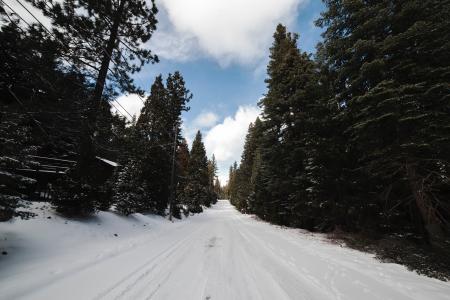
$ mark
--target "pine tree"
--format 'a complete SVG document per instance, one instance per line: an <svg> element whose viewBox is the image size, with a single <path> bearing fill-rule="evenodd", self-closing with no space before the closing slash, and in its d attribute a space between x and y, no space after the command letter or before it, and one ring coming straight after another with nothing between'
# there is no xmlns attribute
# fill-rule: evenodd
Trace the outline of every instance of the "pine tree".
<svg viewBox="0 0 450 300"><path fill-rule="evenodd" d="M95 169L95 157L98 151L94 142L94 137L98 130L98 117L108 95L116 90L143 93L133 85L133 81L130 74L140 71L144 64L157 61L157 57L153 56L150 51L142 46L146 42L150 39L156 27L156 17L157 9L152 1L150 8L145 2L124 0L118 2L78 1L54 1L28 0L52 21L52 36L56 38L65 61L88 75L96 78L95 85L86 99L86 104L85 116L82 120L83 126L78 145L78 164L65 183L73 192L78 194L78 199L86 199L82 194L94 193L101 188L96 182ZM91 200L82 205L91 208L87 211L94 211ZM60 200L58 206L71 203L70 199ZM109 72L111 63L114 63L113 72ZM60 207L63 211L71 211L68 207L64 208ZM76 187L81 188L77 193ZM106 86L108 80L110 85Z"/></svg>
<svg viewBox="0 0 450 300"><path fill-rule="evenodd" d="M29 150L24 156L23 147L18 147L7 156L18 161L21 169L29 167L32 160L26 155L54 156L58 157L70 155L77 152L81 135L79 125L85 112L85 101L92 93L92 88L83 74L61 63L62 51L58 42L49 37L41 26L33 25L28 28L20 24L16 16L9 14L2 26L0 32L2 43L0 47L1 57L0 90L4 96L1 101L4 114L1 119L7 127L14 125L17 132L29 132L28 138L23 138ZM66 204L75 206L74 211L94 211L96 203L92 199L88 199L86 205L90 209L77 209L78 204L85 206L78 201L58 201L62 193L56 193L52 200L57 206ZM105 103L99 109L99 119L103 121L112 117L109 105ZM108 124L101 124L95 140L99 139L106 140ZM69 185L70 190L74 187L74 180L61 180ZM14 171L12 165L8 168L10 172ZM80 185L80 187L86 187L85 183ZM69 200L74 196L68 194Z"/></svg>
<svg viewBox="0 0 450 300"><path fill-rule="evenodd" d="M247 212L254 212L251 202L253 200L249 196L254 195L255 187L252 179L255 166L255 159L261 138L262 138L262 123L258 116L255 122L250 124L248 130L244 145L244 149L238 170L239 174L237 177L238 182L235 183L237 191L236 192L236 206L240 211Z"/></svg>
<svg viewBox="0 0 450 300"><path fill-rule="evenodd" d="M223 194L222 188L219 178L216 177L215 181L214 182L214 193L218 196L216 197L221 197L219 198L223 199L222 193Z"/></svg>
<svg viewBox="0 0 450 300"><path fill-rule="evenodd" d="M187 104L193 96L186 87L182 75L176 71L173 75L169 74L165 86L161 75L157 76L151 88L150 94L146 100L144 106L131 134L130 145L133 150L130 154L137 163L140 179L139 183L145 196L139 198L146 203L139 206L141 210L152 211L160 214L164 214L170 200L172 213L175 217L179 217L182 202L177 195L185 184L186 170L189 157L187 146L180 133L181 129L181 112L189 110ZM174 147L176 152L174 174L172 174L172 155Z"/></svg>
<svg viewBox="0 0 450 300"><path fill-rule="evenodd" d="M355 1L350 2L326 1L327 10L317 24L327 28L324 35L325 40L321 50L333 79L333 86L337 100L343 108L342 119L346 128L349 156L355 158L348 168L347 181L355 183L348 188L355 199L347 205L358 218L358 227L367 227L380 231L411 230L412 225L421 231L426 231L431 241L437 245L443 237L443 229L448 226L448 199L449 145L449 128L441 125L450 123L448 105L448 65L449 25L448 16L450 8L439 1L390 1L386 0L372 3L368 5Z"/></svg>
<svg viewBox="0 0 450 300"><path fill-rule="evenodd" d="M187 205L190 212L195 213L202 212L202 205L210 206L209 187L208 167L206 153L202 140L202 134L198 131L192 145L189 162L187 177L187 182L183 192L183 196L184 200Z"/></svg>
<svg viewBox="0 0 450 300"><path fill-rule="evenodd" d="M146 203L143 207L147 210L163 214L167 206L169 195L170 165L171 161L170 150L173 143L170 133L171 130L169 116L169 110L167 98L167 91L164 86L162 76L158 75L151 88L150 94L146 101L136 124L137 133L141 144L139 156L140 167L142 170L142 176L147 188L146 193Z"/></svg>
<svg viewBox="0 0 450 300"><path fill-rule="evenodd" d="M214 205L217 201L218 195L215 190L215 183L217 171L218 169L216 160L214 155L213 153L211 160L208 160L208 169L209 191L210 203Z"/></svg>
<svg viewBox="0 0 450 300"><path fill-rule="evenodd" d="M286 27L280 24L276 28L273 45L270 49L270 61L267 69L268 77L266 81L269 93L259 102L263 109L264 127L264 136L262 140L260 149L261 159L261 168L260 175L266 189L259 194L265 199L261 201L265 206L269 220L276 223L287 225L292 221L292 215L295 205L289 195L294 192L294 186L291 181L292 176L303 170L303 163L304 152L301 145L296 145L297 136L294 128L296 115L298 111L295 94L304 84L301 80L301 69L298 64L301 58L307 54L301 54L297 46L298 35L286 32Z"/></svg>
<svg viewBox="0 0 450 300"><path fill-rule="evenodd" d="M188 170L190 155L188 145L186 139L182 139L182 141L179 145L177 151L177 172L178 178L176 190L176 203L178 206L178 211L182 210L185 214L189 212L186 207L187 203L185 203L185 199L183 197L183 192L187 183L188 174Z"/></svg>
<svg viewBox="0 0 450 300"><path fill-rule="evenodd" d="M230 201L235 207L237 204L237 183L239 179L238 178L238 166L236 160L231 167L230 165L229 173L228 192Z"/></svg>
<svg viewBox="0 0 450 300"><path fill-rule="evenodd" d="M169 112L169 124L172 124L172 128L176 127L179 134L179 140L182 140L180 135L182 122L181 118L181 114L190 110L189 106L187 105L193 97L192 93L186 88L184 79L179 71L175 71L173 75L169 74L167 79L166 84Z"/></svg>
<svg viewBox="0 0 450 300"><path fill-rule="evenodd" d="M142 181L142 177L138 163L132 160L118 173L118 178L114 187L114 194L113 198L116 205L116 209L122 214L127 215L145 210L147 207L143 206L147 203L146 199L147 195L146 194L147 190L146 183Z"/></svg>
<svg viewBox="0 0 450 300"><path fill-rule="evenodd" d="M148 49L143 46L151 37L156 29L156 15L158 11L153 0L148 2L124 0L116 2L105 1L101 2L87 0L73 1L69 0L59 1L37 0L27 0L37 8L52 21L52 32L58 39L65 57L79 68L85 69L89 72L98 71L93 105L98 105L105 84L109 66L113 61L116 72L109 74L109 80L113 80L120 90L130 92L143 92L136 88L130 75L141 70L146 63L152 62L158 62L158 58Z"/></svg>
<svg viewBox="0 0 450 300"><path fill-rule="evenodd" d="M179 71L176 71L173 75L169 73L166 83L167 96L168 114L168 122L167 126L170 126L172 141L176 143L175 147L176 151L175 155L178 156L179 150L188 151L186 142L181 135L182 127L181 129L182 122L181 117L181 113L189 111L188 103L193 97L192 93L186 88L184 79ZM171 204L172 214L176 216L180 216L180 208L181 210L180 202L177 198L177 194L179 190L179 183L184 186L184 178L181 177L186 175L186 169L182 170L175 165L179 158L174 157L174 174L172 174L170 192L173 199L170 200ZM184 157L184 159L189 159L189 157ZM179 174L180 170L183 174Z"/></svg>

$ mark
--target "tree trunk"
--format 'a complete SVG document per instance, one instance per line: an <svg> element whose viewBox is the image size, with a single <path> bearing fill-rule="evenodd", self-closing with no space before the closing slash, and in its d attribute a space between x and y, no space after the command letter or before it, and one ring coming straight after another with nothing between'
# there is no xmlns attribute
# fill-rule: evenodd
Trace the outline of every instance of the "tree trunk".
<svg viewBox="0 0 450 300"><path fill-rule="evenodd" d="M118 9L114 16L113 24L111 30L110 36L105 49L104 49L102 61L100 69L98 75L93 96L92 101L92 118L93 124L95 124L97 113L101 105L102 97L110 62L112 58L113 51L116 45L117 41L119 27L122 21L122 16L124 9L127 0L122 0L119 5Z"/></svg>
<svg viewBox="0 0 450 300"><path fill-rule="evenodd" d="M177 148L177 141L178 133L177 129L178 129L175 125L174 128L174 133L173 150L172 157L171 172L170 181L169 208L169 220L172 221L173 211L174 207L175 193L175 167Z"/></svg>
<svg viewBox="0 0 450 300"><path fill-rule="evenodd" d="M114 16L111 32L105 49L104 50L101 64L92 98L89 104L89 109L87 118L84 122L83 130L83 134L81 138L79 152L78 170L81 177L85 177L91 175L89 169L90 166L95 158L94 132L96 131L96 126L97 118L102 102L102 96L111 59L117 40L119 27L122 21L122 17L125 5L128 0L122 0Z"/></svg>
<svg viewBox="0 0 450 300"><path fill-rule="evenodd" d="M426 193L424 189L424 183L423 178L417 177L416 171L414 167L410 165L406 165L406 170L409 182L410 188L414 198L415 202L420 214L431 245L436 248L440 248L444 247L444 242L445 238L444 233L441 226L441 222L439 218L436 213L436 210L433 206L431 201L429 197Z"/></svg>

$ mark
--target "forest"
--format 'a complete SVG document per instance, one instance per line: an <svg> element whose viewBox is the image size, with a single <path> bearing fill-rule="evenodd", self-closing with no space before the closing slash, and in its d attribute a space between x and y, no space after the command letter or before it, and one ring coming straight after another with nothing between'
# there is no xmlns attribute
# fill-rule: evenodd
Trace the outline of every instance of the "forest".
<svg viewBox="0 0 450 300"><path fill-rule="evenodd" d="M326 9L315 24L323 29L323 41L317 45L317 51L314 56L301 51L302 39L280 24L274 34L267 71L267 92L258 104L263 112L249 127L241 160L230 167L226 195L239 210L276 224L315 231L360 233L365 237L383 240L385 244L400 240L423 246L427 257L436 255L438 261L448 256L450 227L450 29L450 6L448 1L337 1L325 0ZM401 244L394 254L396 261L401 261L410 249Z"/></svg>
<svg viewBox="0 0 450 300"><path fill-rule="evenodd" d="M145 91L136 86L133 77L144 65L158 63L158 57L144 45L157 29L157 9L154 1L75 1L17 0L16 9L4 1L0 1L0 176L0 220L5 221L16 216L26 218L31 216L24 200L49 200L61 215L72 217L85 217L114 206L118 212L127 215L137 212L146 212L180 218L182 214L198 213L217 201L216 160L207 158L201 132L197 133L190 150L181 131L182 122L181 114L189 110L188 104L194 96L188 89L181 73L176 71L166 76L159 75L151 82L144 84L150 88ZM143 105L139 118L132 116L117 100L119 93L137 93ZM19 6L33 18L32 23L16 11ZM38 11L52 26L46 25L35 15ZM126 114L118 110L113 114L110 110L119 106Z"/></svg>

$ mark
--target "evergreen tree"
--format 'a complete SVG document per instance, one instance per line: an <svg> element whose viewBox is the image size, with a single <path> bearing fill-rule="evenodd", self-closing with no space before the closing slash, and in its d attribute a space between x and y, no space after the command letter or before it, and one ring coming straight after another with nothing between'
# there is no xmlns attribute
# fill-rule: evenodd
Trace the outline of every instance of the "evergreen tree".
<svg viewBox="0 0 450 300"><path fill-rule="evenodd" d="M296 93L304 84L300 76L303 71L299 66L299 61L307 55L301 54L297 46L298 35L287 32L285 27L280 24L275 31L273 44L270 50L270 61L267 69L268 75L266 81L269 93L259 102L263 109L264 125L264 136L262 140L260 149L261 157L261 166L260 175L266 189L259 194L263 197L261 201L265 206L269 220L281 224L288 225L293 219L292 213L295 208L295 202L289 195L294 192L294 185L290 179L303 171L304 150L297 142L300 134L296 130L296 125L295 121L301 105L297 105Z"/></svg>
<svg viewBox="0 0 450 300"><path fill-rule="evenodd" d="M258 116L255 122L250 124L244 145L244 149L238 171L240 175L236 177L240 182L235 182L236 188L236 206L240 211L247 212L252 212L250 195L254 195L254 183L252 180L255 162L254 162L258 146L260 142L262 131L262 123Z"/></svg>
<svg viewBox="0 0 450 300"><path fill-rule="evenodd" d="M202 205L210 206L209 184L208 167L206 153L202 140L202 134L198 131L192 145L192 148L190 154L187 177L187 182L183 192L184 201L187 205L190 212L195 213L202 212Z"/></svg>
<svg viewBox="0 0 450 300"><path fill-rule="evenodd" d="M187 144L182 142L181 132L181 113L188 110L187 104L192 97L191 93L186 89L183 77L176 71L173 75L169 74L165 87L161 75L157 76L151 88L151 92L145 103L135 127L134 140L134 156L140 170L141 179L140 183L145 195L141 200L146 202L140 206L142 210L153 211L160 214L164 214L170 199L170 187L174 188L174 193L171 206L173 215L179 216L181 203L176 196L179 184L184 185L182 181L180 172L187 171L176 167L174 175L171 170L172 160L172 149L176 147L176 156L185 154L183 150L188 151ZM175 156L175 164L180 163ZM181 158L189 160L189 156ZM180 162L185 165L188 161ZM173 184L171 182L173 176Z"/></svg>
<svg viewBox="0 0 450 300"><path fill-rule="evenodd" d="M162 76L158 75L151 88L150 94L146 101L139 118L136 123L137 133L141 144L139 156L140 167L142 170L142 176L147 188L146 193L146 204L142 206L147 210L163 214L167 206L169 195L170 168L171 162L170 150L173 143L170 133L169 109L167 98L167 92L164 86Z"/></svg>
<svg viewBox="0 0 450 300"><path fill-rule="evenodd" d="M118 2L81 0L77 1L68 0L60 1L36 0L26 0L37 8L52 21L52 28L53 34L59 41L64 56L79 68L85 69L89 72L98 72L92 105L98 105L105 84L109 66L113 62L113 68L115 72L110 73L108 79L113 81L120 90L130 92L143 92L136 88L130 75L141 70L146 63L159 61L157 56L153 55L150 50L142 46L151 38L156 28L157 21L156 19L157 9L153 1L148 2L124 0Z"/></svg>
<svg viewBox="0 0 450 300"><path fill-rule="evenodd" d="M414 225L417 231L425 231L433 244L440 244L443 238L443 230L448 229L448 199L449 145L450 134L447 126L441 124L450 124L448 98L449 67L448 63L449 27L448 15L450 8L439 1L390 1L386 0L372 3L368 5L358 2L325 1L327 8L318 24L327 28L324 35L325 39L321 51L333 80L333 86L336 98L343 108L342 120L345 124L349 155L355 158L350 166L346 181L354 183L349 188L354 200L349 203L349 210L357 216L358 226L386 232L400 230L409 232Z"/></svg>
<svg viewBox="0 0 450 300"><path fill-rule="evenodd" d="M213 153L211 160L208 160L208 169L209 187L209 191L210 203L214 205L217 201L218 195L215 190L215 183L217 171L218 169L216 160L214 155Z"/></svg>
<svg viewBox="0 0 450 300"><path fill-rule="evenodd" d="M142 181L142 176L140 173L140 169L136 161L130 160L126 166L119 172L117 181L114 187L114 194L113 198L116 205L116 209L122 214L127 215L145 210L147 207L143 206L147 203L147 190L146 183Z"/></svg>
<svg viewBox="0 0 450 300"><path fill-rule="evenodd" d="M155 16L157 9L152 1L150 8L145 2L124 0L119 2L77 1L52 1L28 0L52 21L52 37L55 37L63 58L78 70L96 78L95 84L85 102L86 109L84 113L82 132L79 139L77 152L79 153L77 167L63 183L74 193L78 193L77 199L87 199L83 195L97 192L101 188L96 180L95 157L98 153L94 138L98 131L98 118L108 94L114 94L116 90L143 93L135 87L130 74L140 71L144 64L157 61L157 57L153 56L149 50L144 48L143 44L148 41L156 28L156 21ZM57 205L64 211L70 211L69 207L60 207L73 202L68 199L61 198ZM82 205L89 211L94 211L93 201L88 201ZM109 72L111 62L114 62L113 72ZM105 89L107 81L112 84ZM58 193L62 198L65 193Z"/></svg>
<svg viewBox="0 0 450 300"><path fill-rule="evenodd" d="M181 114L190 110L189 106L187 105L193 97L192 93L186 88L184 79L179 71L175 71L173 75L169 73L166 83L169 112L169 119L168 123L172 125L170 130L174 130L174 127L178 133L178 139L180 144L182 139L180 134L182 122L181 118Z"/></svg>
<svg viewBox="0 0 450 300"><path fill-rule="evenodd" d="M174 174L172 174L170 192L172 196L171 204L172 214L176 216L180 216L181 203L177 197L179 189L179 185L184 185L186 169L183 170L179 167L176 166L178 159L179 150L185 151L182 155L189 154L187 144L181 135L181 124L182 126L181 113L189 111L190 108L187 105L193 96L187 88L186 88L184 79L179 71L176 71L173 75L169 74L166 82L168 113L168 126L171 126L169 130L171 132L172 144L175 140L176 145L174 145L176 151L174 159ZM185 156L183 159L190 158ZM186 164L187 161L182 162ZM186 168L186 165L182 167Z"/></svg>
<svg viewBox="0 0 450 300"><path fill-rule="evenodd" d="M216 197L221 197L219 198L223 199L223 195L222 195L223 193L220 181L216 176L216 178L214 182L214 193L218 196Z"/></svg>
<svg viewBox="0 0 450 300"><path fill-rule="evenodd" d="M1 120L3 129L15 127L16 132L28 132L29 136L20 138L27 142L21 147L19 142L16 149L10 149L7 156L20 163L4 167L17 176L21 175L15 172L14 168L25 169L34 163L27 155L54 156L59 157L72 155L78 151L78 142L81 136L79 125L86 110L86 100L92 92L92 87L88 82L83 74L62 64L59 58L63 55L60 45L45 34L45 30L40 25L32 25L28 29L20 23L16 16L3 11L0 15L7 15L0 31L0 35L3 42L0 47L1 54L0 90L4 96L1 100L3 113ZM56 193L52 199L56 205L74 205L74 211L95 211L95 201L85 198L88 202L83 204L78 201L71 201L74 197L68 194L68 199L59 201L63 193ZM104 140L109 141L106 135L111 136L110 124L102 123L99 127L99 131L94 141ZM99 120L113 119L109 105L105 102L99 109ZM74 187L74 179L59 181L68 185L68 189ZM89 209L77 209L78 204L89 207ZM88 187L84 183L78 187ZM23 151L27 146L30 151ZM9 135L6 131L3 138ZM21 193L23 198L23 188Z"/></svg>
<svg viewBox="0 0 450 300"><path fill-rule="evenodd" d="M230 166L229 173L228 191L230 202L235 206L236 206L237 196L237 187L238 177L237 179L238 173L237 174L238 169L237 162L234 162L232 166Z"/></svg>
<svg viewBox="0 0 450 300"><path fill-rule="evenodd" d="M182 141L179 145L177 151L177 172L178 178L176 192L176 203L178 206L178 211L182 210L185 214L189 212L186 208L187 203L185 203L185 199L183 197L183 192L187 183L188 174L188 170L190 155L188 145L186 139L182 139Z"/></svg>

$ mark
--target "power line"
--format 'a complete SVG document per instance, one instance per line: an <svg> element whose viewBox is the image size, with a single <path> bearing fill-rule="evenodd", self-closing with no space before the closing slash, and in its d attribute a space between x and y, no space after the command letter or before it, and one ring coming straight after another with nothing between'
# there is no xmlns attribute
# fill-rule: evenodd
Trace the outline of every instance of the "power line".
<svg viewBox="0 0 450 300"><path fill-rule="evenodd" d="M48 30L37 17L32 14L19 0L16 0L43 28L44 28L46 32L52 36L53 38L67 49L67 46L65 45ZM16 15L27 25L31 28L32 26L19 14L10 6L2 0L0 0L5 6L6 6ZM83 73L78 67L63 57L61 58L81 73ZM119 110L117 108L111 101L110 103L116 110L119 113L126 119L129 121L131 121ZM126 113L132 117L130 113L117 101L116 101L123 109ZM12 23L23 32L23 29L19 26L13 22ZM75 82L79 87L85 88L85 86L78 84L80 83ZM79 61L81 62L85 64L87 64L86 63L80 60ZM111 68L109 70L112 72ZM56 89L55 87L52 88Z"/></svg>
<svg viewBox="0 0 450 300"><path fill-rule="evenodd" d="M10 6L2 0L0 0L6 7L11 10L13 14L14 14L18 17L27 25L31 28L32 26L19 14ZM39 23L42 26L46 29L46 31L60 43L62 43L61 41L57 39L54 35L50 33L40 21L27 9L27 10ZM117 112L123 116L126 120L130 121L132 120L128 120L128 117L123 114L112 102L109 103L115 108ZM74 65L69 61L62 57L63 60L76 69L81 73L83 73L78 67ZM79 83L75 81L73 81L76 85L82 88L86 88L85 87ZM23 29L18 25L14 22L12 22L17 28L23 32ZM131 116L131 114L124 108L123 107L118 101L117 103ZM48 83L53 86L54 89L57 89L51 84L49 80ZM15 1L17 1L23 6L18 0Z"/></svg>
<svg viewBox="0 0 450 300"><path fill-rule="evenodd" d="M119 101L116 100L116 103L130 116L133 120L133 116L121 105Z"/></svg>
<svg viewBox="0 0 450 300"><path fill-rule="evenodd" d="M108 57L111 63L113 63L116 67L120 67L119 66L106 51L105 47L101 46L101 47L104 52ZM116 99L111 101L115 101L131 118L130 122L133 118L133 116L122 106L120 102ZM86 27L80 26L86 33L90 33L88 29L86 29L87 25L84 19L80 18L81 21ZM79 36L79 37L83 38L74 26L69 24L70 28L71 26ZM129 67L128 63L123 55L120 52L121 57L124 58L124 61L127 65ZM44 2L47 7L51 9L50 5L46 2ZM85 41L92 47L93 47L91 43L87 40ZM111 73L115 72L108 67L108 69ZM138 95L139 97L143 103L144 103L139 94ZM116 111L118 111L116 107L113 105L115 107ZM18 1L20 0L15 0Z"/></svg>
<svg viewBox="0 0 450 300"><path fill-rule="evenodd" d="M71 49L69 48L51 32L46 28L38 18L34 15L18 0L16 0L42 27L46 32L67 49L70 51ZM155 147L159 147L166 150L165 146L173 146L176 150L177 142L177 135L175 132L174 137L174 142L165 144L159 144L157 143L147 147L151 148ZM17 15L29 28L33 27L19 14L10 6L2 0L0 0L6 7L11 10L13 14ZM34 113L39 113L37 112L31 112L25 111L25 113L30 116L30 117L43 132L48 135L40 124L32 115ZM21 106L25 110L25 108L22 101L14 94L10 88L9 89L10 93ZM60 57L75 69L82 73L80 69L75 65L63 57ZM111 102L109 103L115 108L116 112L120 113L124 118L128 120L128 118ZM134 117L116 100L113 100L132 118ZM20 30L25 33L21 27L11 20L8 14L6 14L9 20ZM120 54L124 61L129 68L128 62L121 52ZM110 55L110 61L118 67L117 62L116 64ZM139 94L137 94L138 98L145 104L145 102ZM165 128L161 128L167 134L171 135ZM84 88L86 87L76 82L75 83L80 87ZM49 113L55 113L59 114L64 113L62 112L46 112ZM82 63L88 65L80 59L77 59ZM118 138L116 134L112 132L112 134ZM107 69L111 72L114 72L109 68ZM179 165L178 161L175 161L176 164ZM48 83L52 86L51 82ZM65 113L72 113L70 112L64 112ZM46 113L44 110L42 113ZM86 40L87 44L89 42ZM53 86L55 90L57 89ZM78 113L74 111L73 113ZM130 158L129 156L126 158ZM87 66L91 67L90 65Z"/></svg>
<svg viewBox="0 0 450 300"><path fill-rule="evenodd" d="M12 91L10 86L8 86L8 91L24 110L25 110L25 107L22 101L17 97L13 91ZM31 114L27 114L33 121L44 134L47 138L48 134L47 133L40 124L40 122L35 119Z"/></svg>
<svg viewBox="0 0 450 300"><path fill-rule="evenodd" d="M14 0L23 8L39 23L46 32L50 35L65 48L70 52L71 49L55 36L30 10L25 6L24 6L20 0ZM93 68L95 71L96 67L91 65L86 62L81 60L80 58L74 57L76 59L83 64L92 68ZM30 27L31 27L20 15L9 6L7 7L10 9L17 15ZM77 67L66 60L68 63L77 68Z"/></svg>
<svg viewBox="0 0 450 300"><path fill-rule="evenodd" d="M20 1L21 0L16 0L43 28L44 28L46 32L50 34L53 38L61 44L63 44L60 40L51 33L34 14L29 11ZM110 103L118 113L119 113L129 121L130 121L134 118L133 117L117 100L112 100L115 101L131 118L131 120L128 120L128 116L127 118L111 101ZM3 3L15 14L26 24L30 27L31 27L31 25L23 19L23 17L19 14L2 0L0 0ZM73 66L76 69L81 72L78 67L66 60L66 62ZM109 56L110 60L114 65L119 66L114 61L111 56ZM137 94L138 98L142 101L143 105L145 102L139 94ZM129 66L127 61L125 57L120 53L120 54L124 60L125 63ZM163 128L163 129L168 135L169 133L167 130ZM86 24L83 19L81 19L85 25ZM87 32L88 32L86 28L83 29ZM63 46L67 48L67 46L63 45ZM80 85L80 86L84 88L85 87ZM110 68L108 69L112 72ZM48 4L45 1L46 5ZM22 29L18 26L18 28ZM104 47L103 50L105 50Z"/></svg>
<svg viewBox="0 0 450 300"><path fill-rule="evenodd" d="M32 113L39 113L37 112L30 112L26 111L24 113L28 115L45 134L48 135L37 120L32 116ZM30 27L31 27L31 25L25 21L21 15L19 14L2 0L0 0L3 3L26 24ZM173 143L169 143L167 144L157 144L152 146L148 146L151 148L156 147L160 147L164 149L165 146L174 145ZM10 92L16 100L23 108L25 110L25 108L22 102L10 89ZM110 103L115 109L120 114L127 119L129 119L112 103L114 102L110 102ZM117 101L116 101L119 106L132 118L133 118L131 114ZM11 23L14 23L23 33L23 29L13 22ZM40 23L34 15L32 16L44 27L41 22ZM143 101L139 94L137 94L141 100L142 101ZM59 113L57 112L47 112L50 113ZM164 128L163 129L164 131L169 134ZM74 66L77 70L77 67L73 65L73 68ZM84 88L84 86L80 85L80 86ZM67 112L65 113L69 113L71 112ZM28 10L27 11L31 14ZM45 113L45 110L44 112L41 113ZM77 112L72 112L75 113ZM114 135L117 137L115 134Z"/></svg>
<svg viewBox="0 0 450 300"><path fill-rule="evenodd" d="M46 28L40 20L23 5L20 0L15 0L44 28L47 33L51 35L51 36L68 50L70 51L70 49L65 45L52 33ZM24 20L17 12L8 5L6 4L7 7L12 11L23 21L30 27L32 26ZM117 101L116 101L123 110L132 118L132 115ZM66 60L67 63L74 67L80 72L82 71L76 66L70 63L70 62ZM128 118L119 110L113 105L114 108L120 113L128 120ZM1 1L5 4L4 0L0 0ZM108 69L112 72L113 72L110 68ZM110 56L110 60L113 61L111 58Z"/></svg>

